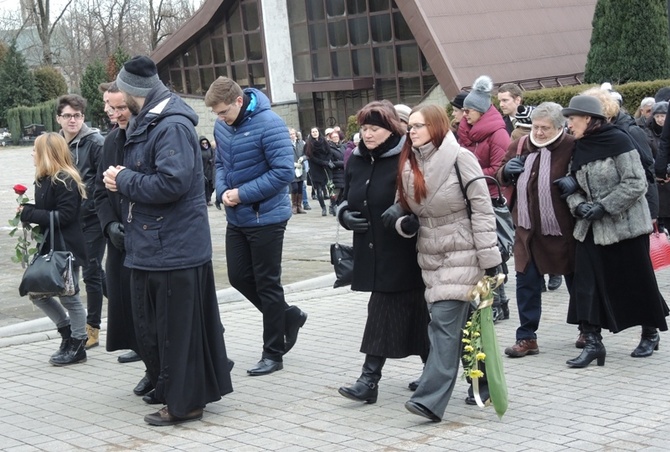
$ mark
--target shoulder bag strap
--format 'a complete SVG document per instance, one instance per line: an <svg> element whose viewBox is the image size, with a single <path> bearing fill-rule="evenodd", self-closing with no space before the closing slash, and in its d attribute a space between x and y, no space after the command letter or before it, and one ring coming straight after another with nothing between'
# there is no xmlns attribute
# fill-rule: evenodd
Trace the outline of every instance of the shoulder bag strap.
<svg viewBox="0 0 670 452"><path fill-rule="evenodd" d="M517 147L516 156L516 157L520 157L522 153L523 147L525 142L528 137L528 135L523 135L519 140Z"/></svg>
<svg viewBox="0 0 670 452"><path fill-rule="evenodd" d="M455 162L454 166L459 183L464 199L464 203L465 203L468 216L471 219L472 210L466 191L459 168L457 160L458 158L458 154Z"/></svg>

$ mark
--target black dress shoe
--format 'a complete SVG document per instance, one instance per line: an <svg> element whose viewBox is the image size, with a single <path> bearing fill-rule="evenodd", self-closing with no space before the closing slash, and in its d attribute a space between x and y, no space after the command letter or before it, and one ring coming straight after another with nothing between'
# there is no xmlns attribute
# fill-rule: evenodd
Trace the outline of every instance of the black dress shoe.
<svg viewBox="0 0 670 452"><path fill-rule="evenodd" d="M280 361L274 361L268 358L262 358L257 364L257 365L247 371L248 375L255 376L266 375L274 372L283 369L283 363Z"/></svg>
<svg viewBox="0 0 670 452"><path fill-rule="evenodd" d="M557 290L561 285L562 283L562 276L560 275L549 275L549 280L547 284L547 288L551 291Z"/></svg>
<svg viewBox="0 0 670 452"><path fill-rule="evenodd" d="M186 422L198 420L202 419L203 410L202 408L194 409L183 417L178 417L170 414L167 405L157 412L145 416L144 419L148 424L156 426L164 426L175 425Z"/></svg>
<svg viewBox="0 0 670 452"><path fill-rule="evenodd" d="M155 397L155 390L153 389L143 396L142 400L146 403L151 405L155 404L159 404L163 403Z"/></svg>
<svg viewBox="0 0 670 452"><path fill-rule="evenodd" d="M299 311L298 317L287 325L285 333L285 352L283 353L288 353L293 347L297 341L299 330L305 323L307 319L307 313L294 306L287 309L287 314L294 309Z"/></svg>
<svg viewBox="0 0 670 452"><path fill-rule="evenodd" d="M119 363L127 363L139 361L141 360L141 358L136 352L132 350L128 352L119 356L117 359Z"/></svg>
<svg viewBox="0 0 670 452"><path fill-rule="evenodd" d="M425 417L434 422L440 422L442 418L440 418L433 413L427 408L421 404L411 401L407 401L405 404L406 409L412 413L421 416Z"/></svg>
<svg viewBox="0 0 670 452"><path fill-rule="evenodd" d="M146 374L139 382L133 390L134 394L138 396L143 396L150 392L154 388L150 380Z"/></svg>
<svg viewBox="0 0 670 452"><path fill-rule="evenodd" d="M413 381L408 384L408 388L412 391L416 391L420 383L420 378Z"/></svg>

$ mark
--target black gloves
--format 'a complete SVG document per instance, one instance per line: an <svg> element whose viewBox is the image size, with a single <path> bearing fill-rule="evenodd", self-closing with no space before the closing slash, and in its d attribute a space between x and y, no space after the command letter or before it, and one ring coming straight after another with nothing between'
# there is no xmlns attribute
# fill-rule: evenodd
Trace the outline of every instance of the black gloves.
<svg viewBox="0 0 670 452"><path fill-rule="evenodd" d="M491 277L495 277L498 273L498 268L497 266L495 267L489 268L485 270L485 275Z"/></svg>
<svg viewBox="0 0 670 452"><path fill-rule="evenodd" d="M412 214L407 216L402 220L400 225L403 232L408 235L413 235L417 233L420 227L420 224L416 215Z"/></svg>
<svg viewBox="0 0 670 452"><path fill-rule="evenodd" d="M521 157L516 157L509 160L505 165L503 169L503 178L507 181L514 181L524 170L524 161Z"/></svg>
<svg viewBox="0 0 670 452"><path fill-rule="evenodd" d="M557 185L562 194L561 195L561 199L566 199L570 195L577 191L579 187L576 179L572 176L566 176L559 178L552 182Z"/></svg>
<svg viewBox="0 0 670 452"><path fill-rule="evenodd" d="M591 208L591 204L583 202L578 205L575 209L575 216L578 218L584 218L585 215L589 212Z"/></svg>
<svg viewBox="0 0 670 452"><path fill-rule="evenodd" d="M328 163L328 167L332 169L336 167L335 166L334 162L330 161Z"/></svg>
<svg viewBox="0 0 670 452"><path fill-rule="evenodd" d="M345 210L341 216L343 225L348 229L356 233L365 233L368 229L369 225L367 220L361 216L361 212L348 210Z"/></svg>
<svg viewBox="0 0 670 452"><path fill-rule="evenodd" d="M114 246L121 251L125 250L124 236L125 238L124 226L119 222L112 222L107 225L106 230L107 235Z"/></svg>
<svg viewBox="0 0 670 452"><path fill-rule="evenodd" d="M584 214L583 218L590 221L599 220L603 218L606 212L604 208L601 203L597 202L592 204L590 210Z"/></svg>
<svg viewBox="0 0 670 452"><path fill-rule="evenodd" d="M398 219L404 215L406 215L405 211L399 203L395 203L383 212L381 216L383 224L387 228L393 228Z"/></svg>

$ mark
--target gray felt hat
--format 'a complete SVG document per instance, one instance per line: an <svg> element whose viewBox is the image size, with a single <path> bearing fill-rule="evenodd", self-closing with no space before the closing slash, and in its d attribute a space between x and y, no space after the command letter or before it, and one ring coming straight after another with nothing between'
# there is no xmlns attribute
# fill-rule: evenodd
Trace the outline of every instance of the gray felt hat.
<svg viewBox="0 0 670 452"><path fill-rule="evenodd" d="M572 115L583 116L588 116L605 119L600 101L595 97L584 95L578 95L571 98L568 108L562 108L562 114L567 117Z"/></svg>
<svg viewBox="0 0 670 452"><path fill-rule="evenodd" d="M123 67L117 76L116 82L120 90L136 97L146 97L151 90L161 82L157 74L157 68L154 62L148 56L137 56L124 63Z"/></svg>

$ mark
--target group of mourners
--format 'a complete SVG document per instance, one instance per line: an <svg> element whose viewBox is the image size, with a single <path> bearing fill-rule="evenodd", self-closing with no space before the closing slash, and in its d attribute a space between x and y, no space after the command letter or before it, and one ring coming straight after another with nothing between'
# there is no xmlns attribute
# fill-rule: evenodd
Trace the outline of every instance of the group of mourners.
<svg viewBox="0 0 670 452"><path fill-rule="evenodd" d="M471 310L471 291L484 275L498 275L503 269L492 199L498 197L498 183L480 177L490 175L502 186L515 224L514 262L519 320L515 344L504 351L512 358L538 354L537 335L546 275L565 278L569 299L567 322L578 326L577 347L583 350L566 365L582 369L595 360L599 366L605 365L606 351L601 335L603 329L616 333L632 326L642 326L641 339L631 357L648 357L659 347L659 331L667 330L668 307L660 293L651 261L649 235L659 212L653 158L644 133L622 109L615 92L597 87L572 98L567 108L549 101L532 108L521 105L521 90L514 85L502 85L497 92L503 114L491 103L493 83L486 75L476 80L471 91L459 93L451 102L453 119L450 123L445 108L422 104L410 110L404 122L390 101L374 101L357 112L360 140L345 168L345 184L338 210L338 222L353 233L354 263L352 290L371 292L367 320L360 350L365 356L361 375L353 385L341 387L338 393L350 399L374 404L378 397L378 386L386 359L418 355L425 365L420 378L408 384L414 393L404 406L411 412L437 422L442 419L456 381L462 350L462 332ZM496 297L502 318L510 316L504 292ZM485 375L478 384L482 400L489 398ZM465 402L476 405L471 383ZM668 181L666 161L658 178ZM667 102L653 108L667 112ZM466 195L462 188L475 178Z"/></svg>

